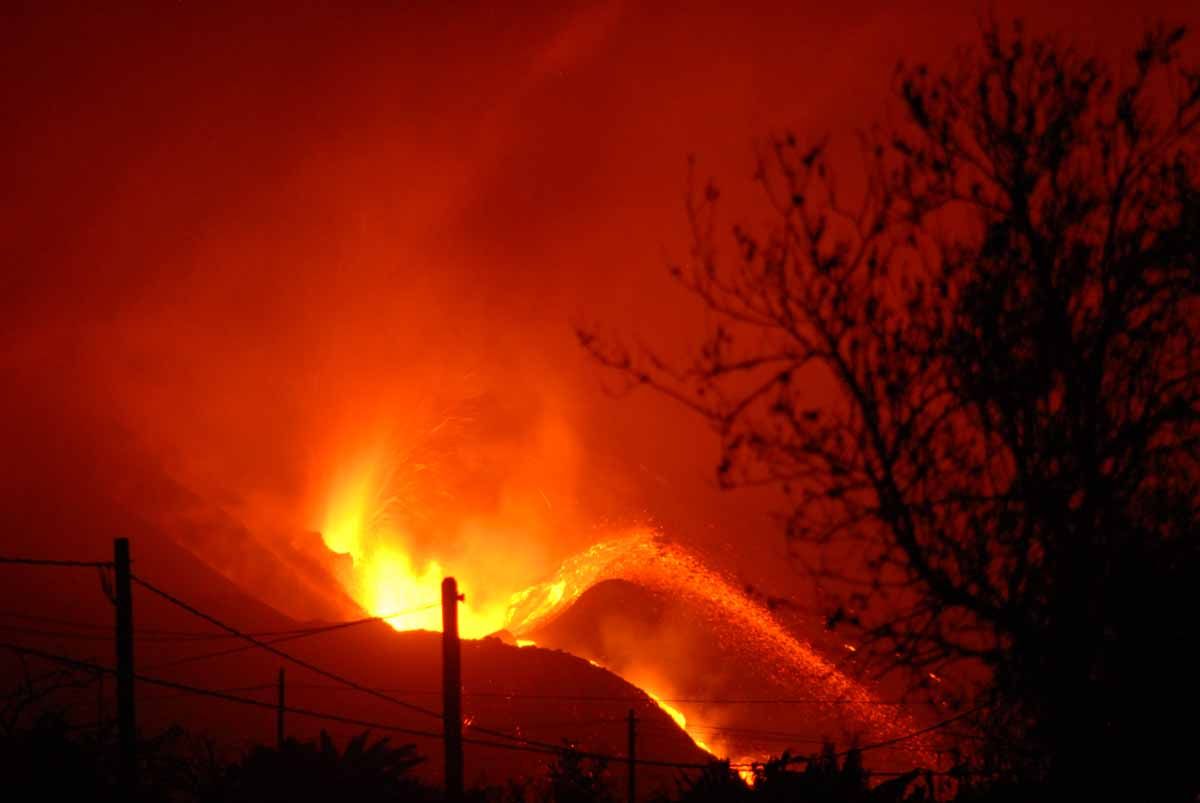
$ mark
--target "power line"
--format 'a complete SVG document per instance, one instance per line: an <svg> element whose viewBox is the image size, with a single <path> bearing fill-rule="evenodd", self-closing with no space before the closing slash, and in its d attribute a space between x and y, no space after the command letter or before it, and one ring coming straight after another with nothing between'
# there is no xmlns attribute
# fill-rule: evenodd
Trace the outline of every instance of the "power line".
<svg viewBox="0 0 1200 803"><path fill-rule="evenodd" d="M295 631L274 631L286 634L265 643L274 644L305 638L347 628L384 620L390 617L406 615L436 607L437 603L391 614L386 617L370 617ZM154 669L166 668L243 652L260 647L256 642L251 644L228 648L195 655L187 656L155 664L147 668ZM273 635L268 633L250 633L236 637L245 638L251 636ZM235 636L219 634L220 638L230 638Z"/></svg>
<svg viewBox="0 0 1200 803"><path fill-rule="evenodd" d="M236 696L228 691L207 689L135 673L135 678L142 682L182 692L211 697L237 703L276 710L277 703ZM285 705L287 712L318 719L436 739L445 738L441 732L424 731ZM834 757L844 757L852 752L860 753L892 746L942 728L982 710L987 705L980 705L933 724L899 736L835 753ZM112 668L10 643L0 643L0 647L100 673L116 674ZM517 738L524 744L511 744L464 737L464 743L510 750L548 754L560 754L568 748ZM709 764L638 759L634 762L639 765L689 769L705 769ZM599 760L613 761L619 758L613 755L583 751L573 751L582 757ZM760 762L728 764L732 767L745 768L757 766ZM798 756L790 759L788 763L798 763L810 760L808 756ZM235 690L248 691L263 688L261 684L257 686L242 687ZM509 734L479 729L486 733L497 733L510 738Z"/></svg>
<svg viewBox="0 0 1200 803"><path fill-rule="evenodd" d="M334 681L372 696L431 717L442 719L442 714L425 707L392 696L329 671L274 647L269 643L255 638L194 607L181 599L135 575L130 575L133 581L155 594L200 618L248 641L253 645ZM558 746L498 730L473 724L468 727L480 733L556 752L560 750ZM182 660L171 663L180 664Z"/></svg>
<svg viewBox="0 0 1200 803"><path fill-rule="evenodd" d="M825 740L783 732L713 725L689 721L685 730L690 732L694 730L742 735L758 741L769 741L781 743L797 743L824 744ZM536 722L538 727L551 727L561 725L592 726L602 724L624 724L624 717L609 717L595 719ZM170 667L188 661L252 649L255 645L248 645L230 650L189 657L180 660L153 665L151 669ZM277 688L275 683L261 684L215 690L222 692L243 692L267 690ZM291 688L322 690L336 690L359 691L351 688L318 684L293 684ZM673 726L642 725L644 729L662 732L674 732L677 728ZM613 698L613 699L647 703L654 702L651 698L629 698ZM309 634L301 634L278 639L272 643L298 638ZM150 699L168 699L181 695L169 695ZM320 628L319 633L330 628ZM393 691L385 688L379 691ZM466 727L472 727L472 722Z"/></svg>
<svg viewBox="0 0 1200 803"><path fill-rule="evenodd" d="M983 710L988 705L982 704L930 725L892 738L847 749L833 754L834 758L842 758L854 752L863 753L868 751L890 747L940 729ZM812 757L806 756L795 756L788 759L787 763L801 763L809 761ZM730 765L733 766L755 766L751 765Z"/></svg>
<svg viewBox="0 0 1200 803"><path fill-rule="evenodd" d="M435 718L442 718L440 713L362 685L275 648L270 644L375 621L382 621L416 611L403 612L381 617L376 616L314 628L273 632L285 634L271 642L263 642L251 634L231 626L132 574L131 579L169 602L241 639L249 641L251 646L186 658L168 665L233 653L257 647L350 688ZM651 698L566 695L536 695L492 692L473 695L525 699L567 699L604 701L735 704L811 703L815 704L866 703L881 705L910 705L905 701L824 700L808 698L729 699L709 698L679 698L655 700ZM515 745L468 738L463 742L506 749L559 754L564 748L471 724L467 726L480 732L521 743ZM240 697L218 690L211 690L142 675L134 675L137 679L150 684L249 705L277 709L278 704ZM359 720L293 707L284 707L288 711L301 715L434 738L445 738L442 734ZM835 755L842 756L854 751L862 752L891 746L946 726L986 707L980 706L927 727L896 737L851 749ZM113 562L0 557L0 564L54 567L112 568ZM116 673L110 668L12 644L2 645L20 653L34 655L99 672ZM54 632L8 626L10 630L48 636L88 638L87 634ZM635 763L680 768L705 768L706 764L655 761L642 759ZM225 637L218 634L175 633L171 636L182 640ZM580 756L609 760L616 757L577 751ZM692 725L699 729L736 731L715 726ZM81 627L100 628L104 626L77 624ZM780 737L799 739L788 734L776 734ZM415 610L426 610L436 605L429 605ZM261 687L244 687L240 690L252 690Z"/></svg>
<svg viewBox="0 0 1200 803"><path fill-rule="evenodd" d="M134 678L140 682L185 693L214 698L251 706L277 709L277 703L238 696L230 692L213 689L208 689L152 676L135 673ZM442 738L440 733L359 720L300 708L286 708L289 712L301 714L329 720L395 731L412 735L433 738ZM115 674L117 670L105 666L10 643L0 643L3 648L99 673Z"/></svg>
<svg viewBox="0 0 1200 803"><path fill-rule="evenodd" d="M87 632L64 630L56 630L5 623L0 623L0 630L28 635L52 638L70 639L77 641L99 641L112 642L115 628L108 628L108 632L93 631ZM196 641L207 642L216 639L228 639L234 637L222 634L214 634L210 636L157 636L141 631L134 631L141 642L158 644L167 643L188 643ZM325 628L313 628L304 630L282 631L298 637L318 632L324 632ZM269 632L253 634L259 636L276 634Z"/></svg>
<svg viewBox="0 0 1200 803"><path fill-rule="evenodd" d="M933 701L887 701L815 698L717 698L697 697L673 698L625 695L596 695L528 693L515 691L483 691L477 692L463 691L463 697L530 700L557 700L575 702L620 703L635 703L652 702L674 704L713 704L726 705L759 704L769 705L788 704L854 704L892 706L939 705ZM380 690L410 696L439 696L441 691L394 688L385 687ZM308 684L296 688L333 689L337 687Z"/></svg>
<svg viewBox="0 0 1200 803"><path fill-rule="evenodd" d="M286 712L317 719L371 729L388 731L437 740L445 738L441 732L422 730L292 706L284 706ZM182 692L264 709L278 710L278 703L239 696L229 692L199 687L160 678L135 673L134 678L140 682ZM464 743L504 750L558 755L569 750L585 758L615 762L619 757L608 754L574 750L568 747L521 745L464 737ZM83 661L15 644L0 642L0 647L97 673L116 674L116 669L91 662ZM687 769L703 769L709 765L703 764L647 759L638 759L636 763L640 765Z"/></svg>
<svg viewBox="0 0 1200 803"><path fill-rule="evenodd" d="M277 708L277 704L243 698L233 700L230 695L235 692L260 691L276 687L273 683L214 690L138 675L138 679L152 684L176 689L181 694L156 697L151 699L168 699L193 693L203 693L237 702L249 703L263 707ZM685 730L732 733L763 741L817 744L825 744L826 740L780 732L711 725L700 723L689 723ZM891 746L948 725L975 712L977 708L922 729L883 741L858 747L859 752ZM319 718L324 717L341 723L358 724L420 735L426 733L384 724L353 720L337 715L326 715L307 709L285 707L286 711ZM550 754L559 753L564 749L550 744L468 724L481 732L517 741L535 752ZM41 656L102 672L112 672L108 668L13 645L4 645L21 652ZM622 717L588 720L566 720L558 722L537 722L538 727L553 727L559 725L571 725L583 727L624 722ZM667 762L647 761L654 765L684 768L701 768L706 765ZM298 688L336 690L346 687L315 684L297 684ZM464 742L513 749L514 745L496 743L467 738ZM646 730L675 731L674 727L647 725ZM580 753L588 757L616 760L610 755ZM655 702L648 698L617 698L641 702ZM751 768L754 763L730 764L730 767ZM797 756L791 761L802 762L809 760L807 756ZM842 757L851 751L847 750L835 755ZM237 649L253 649L253 645ZM350 691L362 691L351 686Z"/></svg>
<svg viewBox="0 0 1200 803"><path fill-rule="evenodd" d="M754 698L750 699L689 697L691 698L659 698L659 702L689 704L742 705L770 705L793 704L832 705L871 705L900 707L905 706L926 705L937 706L935 701L873 700L861 700L846 698Z"/></svg>
<svg viewBox="0 0 1200 803"><path fill-rule="evenodd" d="M727 733L745 736L758 741L765 741L793 743L824 744L826 740L795 734L773 731L766 731L743 728L708 725L689 721L684 730L689 732L695 730L715 733ZM668 732L675 729L664 725L647 725L644 729L662 732Z"/></svg>
<svg viewBox="0 0 1200 803"><path fill-rule="evenodd" d="M986 708L988 704L981 704L931 725L900 736L858 747L857 751L862 752L891 746L898 743L909 740L933 731L938 730L974 714ZM845 751L838 756L844 756L851 751Z"/></svg>
<svg viewBox="0 0 1200 803"><path fill-rule="evenodd" d="M907 701L859 700L847 698L723 698L693 697L671 698L660 697L655 700L660 703L677 704L752 705L808 704L843 704L893 706L930 705L936 706L937 702L927 701ZM583 702L619 702L628 703L642 701L643 698L629 695L619 696L552 694L533 694L517 692L464 692L464 696L514 698L548 700L561 700ZM428 694L433 692L412 692Z"/></svg>
<svg viewBox="0 0 1200 803"><path fill-rule="evenodd" d="M115 628L109 624L90 623L32 614L21 611L0 610L0 616L35 622L45 623L87 630L106 630L111 632ZM138 631L142 633L151 631Z"/></svg>
<svg viewBox="0 0 1200 803"><path fill-rule="evenodd" d="M223 629L248 641L254 646L258 647L334 681L364 693L425 715L440 719L443 715L425 707L394 697L379 690L368 687L291 655L245 633L198 609L179 598L153 585L133 574L130 578L148 590L191 613ZM544 751L560 752L560 748L548 743L530 739L502 731L471 724L469 728L483 734L516 742L532 748L540 748ZM886 746L912 738L962 717L965 713L936 726L859 749L864 750Z"/></svg>
<svg viewBox="0 0 1200 803"><path fill-rule="evenodd" d="M259 648L261 644L252 643L239 646L187 656L153 664L147 669L163 669L240 653ZM264 643L270 645L286 642L321 634L335 628L333 627L274 638Z"/></svg>
<svg viewBox="0 0 1200 803"><path fill-rule="evenodd" d="M247 686L223 688L214 690L223 693L232 693L252 692L270 690L274 690L278 687L276 682L264 684L258 684ZM187 696L189 692L178 692L174 693L147 696L143 695L139 697L139 702L149 702L165 700L176 699Z"/></svg>
<svg viewBox="0 0 1200 803"><path fill-rule="evenodd" d="M925 727L888 739L851 748L832 754L837 758L842 758L853 752L863 753L868 751L890 747L940 729L969 716L987 707L986 705L980 705ZM790 759L789 763L794 762L798 763L810 760L808 756L798 756Z"/></svg>
<svg viewBox="0 0 1200 803"><path fill-rule="evenodd" d="M7 564L54 567L101 568L111 568L114 564L110 561L88 561L45 559L41 559L6 556L0 556L0 564Z"/></svg>
<svg viewBox="0 0 1200 803"><path fill-rule="evenodd" d="M413 614L438 607L439 603L431 603L426 605L392 613L305 627L266 631L251 631L247 634L257 637L284 636L322 632L339 627L370 623ZM81 637L111 639L115 629L113 625L93 623L37 615L14 611L0 611L0 616L50 624L86 631L99 631L106 635L74 634L30 629L25 632ZM240 637L229 633L218 633L194 631L183 631L147 628L141 628L134 631L141 641L157 642L226 640ZM0 624L0 628L15 629L14 625Z"/></svg>
<svg viewBox="0 0 1200 803"><path fill-rule="evenodd" d="M689 720L684 732L696 730L720 733L730 733L749 737L754 740L787 743L825 744L827 740L785 732L721 726L694 722ZM561 725L591 726L605 724L625 724L624 716L612 716L599 718L550 721L539 721L535 723L538 727L551 727ZM289 684L289 688L296 689L331 691L358 691L347 687L322 684ZM681 729L674 725L643 725L643 729L664 732L674 732ZM276 684L259 684L259 685L234 689L226 689L223 691L248 691L274 689ZM648 697L642 698L611 698L624 701L654 704L654 700ZM389 691L394 692L403 690L383 688L379 691ZM473 723L467 723L468 728L473 727ZM465 692L463 696L472 696Z"/></svg>
<svg viewBox="0 0 1200 803"><path fill-rule="evenodd" d="M86 641L102 641L109 642L113 641L113 636L96 633L87 633L64 631L55 631L38 628L6 624L0 624L0 630L26 635L39 636L49 638L65 638Z"/></svg>
<svg viewBox="0 0 1200 803"><path fill-rule="evenodd" d="M245 633L198 609L179 598L157 587L136 575L131 575L131 579L146 589L188 612L216 626L242 638L260 648L333 681L359 690L367 694L416 712L439 719L441 714L425 707L385 694L303 660Z"/></svg>

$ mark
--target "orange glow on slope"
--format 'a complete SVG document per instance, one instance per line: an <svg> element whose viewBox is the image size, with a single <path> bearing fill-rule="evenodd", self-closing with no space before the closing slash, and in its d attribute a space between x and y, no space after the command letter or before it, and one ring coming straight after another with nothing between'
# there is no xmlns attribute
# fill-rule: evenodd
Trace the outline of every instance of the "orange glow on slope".
<svg viewBox="0 0 1200 803"><path fill-rule="evenodd" d="M719 755L694 733L688 730L686 716L675 707L664 702L659 695L649 690L645 685L623 678L640 689L665 713L669 716L684 733L702 750L714 756ZM533 640L525 639L516 639L519 647L537 646ZM590 664L598 668L611 672L613 671L593 659L585 659ZM743 770L739 770L739 774L746 778ZM754 777L751 772L749 778ZM518 598L521 595L513 595Z"/></svg>
<svg viewBox="0 0 1200 803"><path fill-rule="evenodd" d="M688 730L686 716L678 709L666 703L657 694L642 685L640 688L666 713L673 719L680 729L686 733L696 745L709 754L716 755L714 751L700 738L694 733Z"/></svg>
<svg viewBox="0 0 1200 803"><path fill-rule="evenodd" d="M747 756L733 757L730 752L715 742L713 747L700 736L697 729L688 727L688 719L682 711L674 706L664 701L662 697L649 689L646 685L639 683L634 683L654 701L656 705L672 719L680 729L684 731L696 746L712 756L723 758L738 766L734 769L746 784L752 785L755 778L753 769L748 766L755 760Z"/></svg>
<svg viewBox="0 0 1200 803"><path fill-rule="evenodd" d="M647 689L643 688L643 690L660 708L672 718L681 729L687 730L687 721L685 716L677 709L666 703L655 693Z"/></svg>

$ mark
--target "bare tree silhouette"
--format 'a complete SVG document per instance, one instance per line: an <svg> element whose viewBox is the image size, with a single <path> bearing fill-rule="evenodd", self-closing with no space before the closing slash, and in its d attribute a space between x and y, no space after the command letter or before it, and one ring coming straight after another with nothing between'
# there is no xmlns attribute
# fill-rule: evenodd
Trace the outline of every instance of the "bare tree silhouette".
<svg viewBox="0 0 1200 803"><path fill-rule="evenodd" d="M902 119L862 135L865 188L850 200L840 189L826 148L782 135L761 150L757 179L773 212L760 228L734 227L729 242L718 236L718 188L711 182L689 195L688 212L694 238L690 261L671 270L714 321L692 357L680 362L588 327L577 330L581 342L600 362L683 403L712 422L724 450L717 474L723 487L775 484L787 495L787 537L825 548L806 566L830 593L830 624L855 626L880 667L905 667L925 680L968 662L988 670L972 701L989 703L979 723L989 738L979 760L1021 782L1118 784L1126 767L1159 766L1149 797L1192 799L1197 783L1185 774L1184 747L1156 729L1167 710L1190 723L1197 710L1185 659L1197 565L1200 278L1200 74L1180 58L1183 29L1152 27L1126 65L1088 57L1060 39L1029 35L1019 24L985 26L980 41L944 71L902 66L896 76Z"/></svg>

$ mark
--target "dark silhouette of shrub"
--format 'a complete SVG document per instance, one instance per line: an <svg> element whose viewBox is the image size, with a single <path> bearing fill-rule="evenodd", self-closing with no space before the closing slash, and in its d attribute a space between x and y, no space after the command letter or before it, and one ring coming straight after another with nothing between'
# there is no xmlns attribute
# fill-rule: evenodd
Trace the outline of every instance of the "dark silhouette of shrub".
<svg viewBox="0 0 1200 803"><path fill-rule="evenodd" d="M227 769L221 786L209 793L216 795L210 803L261 803L348 800L364 803L427 800L431 794L410 773L423 760L412 745L392 746L388 738L381 738L371 743L369 732L363 732L349 741L341 752L323 730L318 742L286 740L281 748L258 746L242 760Z"/></svg>

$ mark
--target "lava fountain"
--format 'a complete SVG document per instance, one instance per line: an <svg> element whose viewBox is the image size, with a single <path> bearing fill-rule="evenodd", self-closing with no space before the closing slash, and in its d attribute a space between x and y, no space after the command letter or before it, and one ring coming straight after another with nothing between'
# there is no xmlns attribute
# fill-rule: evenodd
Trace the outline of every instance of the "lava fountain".
<svg viewBox="0 0 1200 803"><path fill-rule="evenodd" d="M722 673L729 676L722 689L770 690L764 696L809 696L803 717L790 717L792 723L802 720L828 728L837 723L852 723L845 736L871 741L892 739L913 732L921 726L907 713L892 706L881 706L873 694L800 637L788 630L766 609L691 551L643 528L600 543L565 561L553 578L514 594L505 627L515 635L539 639L589 591L616 580L647 590L687 611L686 618L708 620L697 627L706 635L692 638L690 642L711 641L685 657L701 665L694 669L679 666L683 655L653 662L637 654L679 651L681 642L667 643L656 636L641 635L646 644L634 645L632 662L608 667L648 693L683 727L700 747L727 758L734 749L724 724L746 724L759 728L781 718L777 711L761 711L736 718L703 699L674 699L664 688L676 693L685 682L691 689L712 690L722 685L714 676ZM896 766L914 763L934 766L934 754L927 739L906 739ZM737 759L762 760L773 752L767 747L747 756L743 748ZM807 733L814 744L833 734L827 729ZM609 607L618 608L639 604L627 599ZM678 622L662 631L667 634L678 632Z"/></svg>
<svg viewBox="0 0 1200 803"><path fill-rule="evenodd" d="M419 566L404 547L411 539L404 525L402 494L396 493L389 464L368 453L337 478L327 507L322 535L327 547L335 553L351 556L353 568L342 580L348 592L369 614L382 617L397 630L441 630L440 590L443 577L451 573L437 559L429 559ZM503 600L481 605L474 584L478 578L465 577L459 571L458 582L467 602L459 612L459 631L465 638L481 638L503 628L508 606Z"/></svg>

